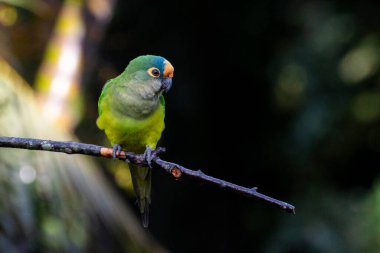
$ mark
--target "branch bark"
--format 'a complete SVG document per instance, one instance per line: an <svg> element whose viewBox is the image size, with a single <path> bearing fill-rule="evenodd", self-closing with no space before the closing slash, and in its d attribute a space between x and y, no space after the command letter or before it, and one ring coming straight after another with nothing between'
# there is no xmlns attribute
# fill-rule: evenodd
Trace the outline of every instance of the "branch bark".
<svg viewBox="0 0 380 253"><path fill-rule="evenodd" d="M59 152L69 154L80 154L99 157L112 158L112 148L95 145L76 142L67 142L47 140L27 138L11 137L0 137L0 147L9 148L14 148L55 152ZM248 188L241 186L216 178L207 175L200 170L194 171L177 164L163 160L158 156L153 158L152 163L156 165L155 167L159 168L171 174L174 178L178 179L183 175L209 183L232 191L241 194L251 197L256 197L282 209L283 210L290 213L295 213L295 207L287 203L268 196L258 192L256 187L252 188ZM136 154L132 152L122 151L117 154L117 158L121 160L128 160L130 163L142 166L147 166L147 162L143 154Z"/></svg>

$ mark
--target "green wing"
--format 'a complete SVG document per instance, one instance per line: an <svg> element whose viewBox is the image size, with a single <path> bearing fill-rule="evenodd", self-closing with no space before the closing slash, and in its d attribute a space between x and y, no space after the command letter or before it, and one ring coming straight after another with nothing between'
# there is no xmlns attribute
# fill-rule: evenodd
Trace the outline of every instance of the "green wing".
<svg viewBox="0 0 380 253"><path fill-rule="evenodd" d="M100 96L98 100L98 112L100 116L102 112L102 108L101 104L103 99L104 99L108 92L113 82L111 82L115 79L111 79L107 81L103 88Z"/></svg>
<svg viewBox="0 0 380 253"><path fill-rule="evenodd" d="M161 95L159 99L160 99L160 103L163 107L164 110L165 108L165 100L163 95Z"/></svg>

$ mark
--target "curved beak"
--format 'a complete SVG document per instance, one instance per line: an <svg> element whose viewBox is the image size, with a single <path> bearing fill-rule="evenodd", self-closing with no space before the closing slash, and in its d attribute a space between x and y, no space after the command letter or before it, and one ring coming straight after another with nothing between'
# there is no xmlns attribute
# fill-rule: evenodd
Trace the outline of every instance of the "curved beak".
<svg viewBox="0 0 380 253"><path fill-rule="evenodd" d="M164 70L162 84L162 85L161 89L165 91L165 92L169 91L172 85L172 79L174 75L174 68L170 62L166 60L165 59L164 65L165 63Z"/></svg>
<svg viewBox="0 0 380 253"><path fill-rule="evenodd" d="M162 83L161 90L162 90L166 92L168 92L170 89L172 85L172 78L170 77L165 78L163 79L161 85Z"/></svg>

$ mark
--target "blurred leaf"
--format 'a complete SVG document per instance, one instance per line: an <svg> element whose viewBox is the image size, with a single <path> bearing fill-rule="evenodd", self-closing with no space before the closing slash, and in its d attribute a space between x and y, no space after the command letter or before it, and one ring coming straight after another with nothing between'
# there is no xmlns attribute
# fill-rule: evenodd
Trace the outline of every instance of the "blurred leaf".
<svg viewBox="0 0 380 253"><path fill-rule="evenodd" d="M42 0L32 0L34 1L26 0L0 0L0 3L5 3L11 6L12 6L25 9L30 11L38 15L39 15L48 8L47 4Z"/></svg>
<svg viewBox="0 0 380 253"><path fill-rule="evenodd" d="M80 119L82 112L82 97L79 92L79 83L81 79L82 46L85 33L84 23L82 13L83 1L76 1L66 0L63 5L59 14L56 25L52 34L50 40L42 65L37 75L36 82L36 87L41 100L44 112L50 120L56 124L56 126L65 129L73 129Z"/></svg>

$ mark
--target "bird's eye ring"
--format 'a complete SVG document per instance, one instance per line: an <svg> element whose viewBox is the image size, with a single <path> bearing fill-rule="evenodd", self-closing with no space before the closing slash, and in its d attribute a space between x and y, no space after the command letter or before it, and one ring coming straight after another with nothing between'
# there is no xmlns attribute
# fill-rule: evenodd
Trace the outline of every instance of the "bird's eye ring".
<svg viewBox="0 0 380 253"><path fill-rule="evenodd" d="M154 67L150 68L149 68L147 72L150 76L154 77L158 77L160 76L160 72L159 69L158 69Z"/></svg>

